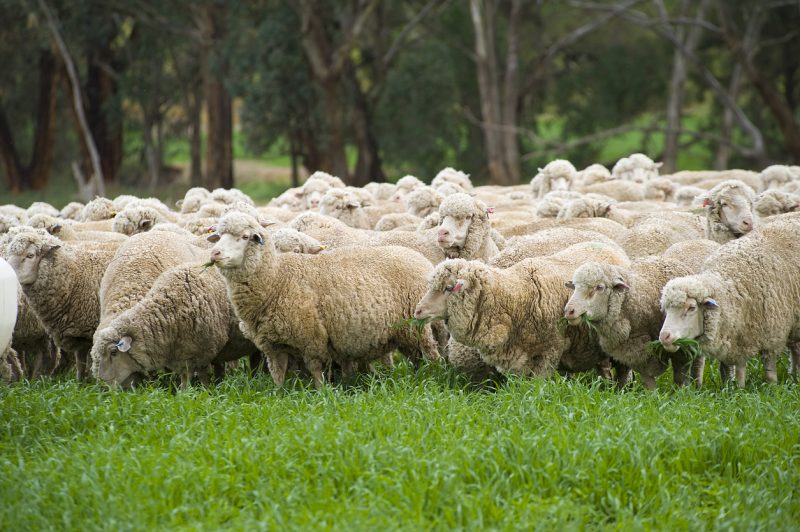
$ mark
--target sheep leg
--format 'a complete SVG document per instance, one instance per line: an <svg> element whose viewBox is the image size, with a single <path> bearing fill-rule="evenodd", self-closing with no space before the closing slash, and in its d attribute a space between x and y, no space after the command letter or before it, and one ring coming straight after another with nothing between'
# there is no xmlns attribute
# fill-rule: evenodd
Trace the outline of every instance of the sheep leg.
<svg viewBox="0 0 800 532"><path fill-rule="evenodd" d="M719 369L722 384L724 384L732 380L733 380L734 376L735 366L731 365L730 366L720 362Z"/></svg>
<svg viewBox="0 0 800 532"><path fill-rule="evenodd" d="M736 382L738 387L742 389L745 385L746 377L746 364L740 364L742 365L737 364L735 367Z"/></svg>
<svg viewBox="0 0 800 532"><path fill-rule="evenodd" d="M687 356L679 355L677 356L672 356L671 358L673 373L673 380L676 385L683 386L687 384L687 380L689 380L692 368L692 360Z"/></svg>
<svg viewBox="0 0 800 532"><path fill-rule="evenodd" d="M797 343L793 343L791 347L790 366L789 371L790 375L794 377L796 381L800 375L800 342Z"/></svg>
<svg viewBox="0 0 800 532"><path fill-rule="evenodd" d="M80 382L84 382L88 380L87 377L87 363L88 353L83 353L77 350L74 354L75 359L76 373L77 380Z"/></svg>
<svg viewBox="0 0 800 532"><path fill-rule="evenodd" d="M612 363L610 358L606 358L598 363L595 369L597 373L602 379L606 380L610 380L613 378L612 369Z"/></svg>
<svg viewBox="0 0 800 532"><path fill-rule="evenodd" d="M356 364L354 361L350 360L340 361L340 366L342 375L342 379L346 378L350 376L355 372Z"/></svg>
<svg viewBox="0 0 800 532"><path fill-rule="evenodd" d="M197 376L199 382L202 386L207 387L209 386L210 382L208 367L204 367L199 370Z"/></svg>
<svg viewBox="0 0 800 532"><path fill-rule="evenodd" d="M225 362L213 362L214 381L215 385L221 384L225 376L226 370L226 366Z"/></svg>
<svg viewBox="0 0 800 532"><path fill-rule="evenodd" d="M248 355L249 365L249 371L250 377L255 377L258 372L263 370L263 366L264 358L261 354L261 352L253 352Z"/></svg>
<svg viewBox="0 0 800 532"><path fill-rule="evenodd" d="M180 385L181 390L187 390L191 383L192 371L188 369L182 371L180 375L181 382Z"/></svg>
<svg viewBox="0 0 800 532"><path fill-rule="evenodd" d="M306 359L305 362L306 367L311 374L315 388L317 389L321 389L324 382L323 365L320 359Z"/></svg>
<svg viewBox="0 0 800 532"><path fill-rule="evenodd" d="M695 384L698 388L702 387L704 378L705 361L705 357L699 356L692 361L691 372L692 378Z"/></svg>
<svg viewBox="0 0 800 532"><path fill-rule="evenodd" d="M633 376L632 369L626 365L616 360L612 359L611 364L615 371L616 377L616 384L618 389L623 389L631 380Z"/></svg>
<svg viewBox="0 0 800 532"><path fill-rule="evenodd" d="M764 353L762 358L764 366L765 376L766 381L771 384L777 383L776 355L770 353Z"/></svg>
<svg viewBox="0 0 800 532"><path fill-rule="evenodd" d="M265 353L268 367L274 382L277 386L282 386L285 381L285 378L288 365L288 353L284 351L276 351L278 352Z"/></svg>
<svg viewBox="0 0 800 532"><path fill-rule="evenodd" d="M656 380L654 376L643 372L639 374L640 376L643 387L648 390L656 390Z"/></svg>

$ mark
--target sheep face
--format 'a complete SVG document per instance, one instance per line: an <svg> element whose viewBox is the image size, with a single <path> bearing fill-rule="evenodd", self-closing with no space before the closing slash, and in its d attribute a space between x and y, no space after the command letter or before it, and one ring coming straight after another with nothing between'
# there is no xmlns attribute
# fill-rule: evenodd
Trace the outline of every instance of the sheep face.
<svg viewBox="0 0 800 532"><path fill-rule="evenodd" d="M221 227L225 218L223 218L218 226L220 231L207 237L209 241L215 244L210 253L210 260L221 269L234 269L243 266L252 250L253 245L263 246L265 242L265 236L263 232L252 227L244 227L237 231L227 232Z"/></svg>
<svg viewBox="0 0 800 532"><path fill-rule="evenodd" d="M771 190L758 195L754 204L756 212L761 216L771 216L789 212L794 212L800 210L800 196L774 190Z"/></svg>
<svg viewBox="0 0 800 532"><path fill-rule="evenodd" d="M579 325L581 316L585 315L590 321L600 321L606 318L609 312L609 304L612 293L627 291L629 288L622 275L613 268L607 268L598 263L588 263L583 265L574 272L572 280L565 283L566 287L573 291L564 309L564 316L570 325Z"/></svg>
<svg viewBox="0 0 800 532"><path fill-rule="evenodd" d="M33 285L37 280L39 276L39 272L42 261L51 258L54 251L60 248L60 244L46 243L38 244L25 240L15 239L9 244L7 251L7 261L14 270L20 284L24 287Z"/></svg>
<svg viewBox="0 0 800 532"><path fill-rule="evenodd" d="M721 198L717 205L711 206L718 211L720 221L732 231L735 235L743 235L749 232L753 229L754 225L753 206L752 202L742 197Z"/></svg>
<svg viewBox="0 0 800 532"><path fill-rule="evenodd" d="M98 378L110 385L126 389L132 388L141 380L143 368L134 359L131 351L134 347L134 341L131 336L125 335L118 338L116 332L109 328L100 333L100 337L95 344L103 351L98 354L96 346L92 353L93 361L93 370Z"/></svg>
<svg viewBox="0 0 800 532"><path fill-rule="evenodd" d="M460 249L464 246L472 221L473 217L471 214L461 217L447 215L440 220L439 228L437 236L437 245L444 250L454 248Z"/></svg>
<svg viewBox="0 0 800 532"><path fill-rule="evenodd" d="M147 209L135 208L136 209L126 210L117 214L114 218L112 225L113 231L124 234L128 236L144 232L149 231L156 222L155 217Z"/></svg>
<svg viewBox="0 0 800 532"><path fill-rule="evenodd" d="M414 317L419 320L438 319L445 319L447 316L447 297L453 288L449 291L435 290L432 289L428 290L421 300L417 303L414 314Z"/></svg>
<svg viewBox="0 0 800 532"><path fill-rule="evenodd" d="M666 316L659 335L659 339L667 352L674 352L678 350L678 346L673 343L681 338L692 339L699 338L704 332L704 306L717 306L713 299L706 299L700 302L694 298L686 298L682 305L670 305L664 309Z"/></svg>

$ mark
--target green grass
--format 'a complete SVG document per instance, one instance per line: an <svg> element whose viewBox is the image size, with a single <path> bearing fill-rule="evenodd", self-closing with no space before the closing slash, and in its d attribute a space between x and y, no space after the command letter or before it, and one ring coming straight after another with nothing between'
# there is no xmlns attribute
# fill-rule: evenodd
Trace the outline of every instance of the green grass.
<svg viewBox="0 0 800 532"><path fill-rule="evenodd" d="M403 363L389 373L315 391L295 379L279 390L266 377L248 378L239 371L218 387L174 393L150 387L127 393L66 381L25 383L0 389L0 530L304 529L375 530L464 529L791 529L800 515L800 500L793 494L800 482L800 392L793 383L767 387L755 377L746 389L675 390L664 378L655 394L634 387L623 394L592 378L513 379L491 388L469 385L453 372L434 364L415 373Z"/></svg>

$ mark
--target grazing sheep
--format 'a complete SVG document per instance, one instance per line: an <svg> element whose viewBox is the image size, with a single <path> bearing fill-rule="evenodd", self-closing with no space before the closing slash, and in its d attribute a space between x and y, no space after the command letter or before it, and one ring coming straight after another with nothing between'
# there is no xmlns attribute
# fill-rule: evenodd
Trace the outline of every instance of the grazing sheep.
<svg viewBox="0 0 800 532"><path fill-rule="evenodd" d="M787 193L779 190L771 189L757 195L754 202L754 208L757 214L761 217L772 216L792 212L800 211L800 195Z"/></svg>
<svg viewBox="0 0 800 532"><path fill-rule="evenodd" d="M666 316L659 338L666 351L677 351L676 341L680 339L696 339L705 353L727 366L735 366L737 384L744 387L747 360L759 354L763 356L767 382L777 382L776 357L788 344L792 349L793 372L800 366L800 269L800 247L796 241L800 230L800 218L795 217L776 221L755 230L752 234L723 245L709 257L700 273L671 280L662 291L661 305Z"/></svg>
<svg viewBox="0 0 800 532"><path fill-rule="evenodd" d="M763 169L760 175L765 190L780 189L790 182L800 180L800 167L796 166L780 165L772 165Z"/></svg>
<svg viewBox="0 0 800 532"><path fill-rule="evenodd" d="M424 218L433 212L437 211L444 198L437 190L431 187L422 187L408 193L405 197L405 202L408 213L420 218Z"/></svg>
<svg viewBox="0 0 800 532"><path fill-rule="evenodd" d="M706 238L717 242L721 244L738 238L750 232L755 226L757 218L754 211L755 191L740 180L728 180L722 182L700 197L706 214Z"/></svg>
<svg viewBox="0 0 800 532"><path fill-rule="evenodd" d="M307 178L306 182L313 180L321 180L325 182L332 188L345 188L346 185L344 183L340 178L323 171L316 171Z"/></svg>
<svg viewBox="0 0 800 532"><path fill-rule="evenodd" d="M272 239L276 251L281 253L290 252L297 253L316 254L327 248L315 239L301 232L291 228L285 227L279 229L272 233Z"/></svg>
<svg viewBox="0 0 800 532"><path fill-rule="evenodd" d="M35 228L41 228L65 242L80 241L109 242L121 242L128 238L124 235L110 232L100 231L82 231L76 230L75 225L62 218L57 218L44 214L37 214L29 219L28 226Z"/></svg>
<svg viewBox="0 0 800 532"><path fill-rule="evenodd" d="M677 191L675 195L675 201L678 206L688 207L689 206L694 206L697 202L697 198L706 193L707 191L698 187L686 185L688 186L681 186Z"/></svg>
<svg viewBox="0 0 800 532"><path fill-rule="evenodd" d="M641 201L644 197L644 185L635 181L624 179L615 179L597 183L579 188L579 191L585 194L598 194L610 197L618 201Z"/></svg>
<svg viewBox="0 0 800 532"><path fill-rule="evenodd" d="M607 181L611 179L611 173L605 166L595 163L585 168L576 174L575 184L580 187L588 186L597 183Z"/></svg>
<svg viewBox="0 0 800 532"><path fill-rule="evenodd" d="M251 198L240 190L235 188L228 189L220 188L212 190L209 196L209 200L225 204L232 204L238 202L243 202L253 206L255 205Z"/></svg>
<svg viewBox="0 0 800 532"><path fill-rule="evenodd" d="M370 192L375 200L384 201L390 200L395 191L395 185L391 183L382 183L370 182L364 186L364 189Z"/></svg>
<svg viewBox="0 0 800 532"><path fill-rule="evenodd" d="M114 232L130 236L151 230L156 224L165 223L174 223L178 221L177 216L165 216L164 213L157 209L149 206L138 206L134 205L126 208L117 214L114 218L112 227Z"/></svg>
<svg viewBox="0 0 800 532"><path fill-rule="evenodd" d="M552 191L547 194L536 202L536 207L535 214L541 218L555 218L563 206L569 201L581 198L581 194L577 192L567 191Z"/></svg>
<svg viewBox="0 0 800 532"><path fill-rule="evenodd" d="M146 293L160 275L169 268L185 263L200 264L208 251L191 244L190 240L179 235L161 231L136 234L120 245L102 277L99 288L100 318L98 329L104 329L115 316L135 305Z"/></svg>
<svg viewBox="0 0 800 532"><path fill-rule="evenodd" d="M411 175L406 175L398 180L395 187L395 191L391 198L392 201L397 202L402 202L406 195L414 190L427 186L423 182L416 177Z"/></svg>
<svg viewBox="0 0 800 532"><path fill-rule="evenodd" d="M352 227L363 229L372 229L368 216L361 203L355 195L348 189L335 188L329 190L323 195L320 205L320 214L335 218Z"/></svg>
<svg viewBox="0 0 800 532"><path fill-rule="evenodd" d="M269 359L275 356L275 346L287 346L299 352L317 387L323 382L323 370L331 360L338 362L346 373L354 363L375 361L397 348L415 361L423 355L434 360L439 356L430 327L426 326L418 339L409 328L392 326L412 315L414 304L425 291L424 278L432 267L425 258L404 248L349 248L316 255L276 254L269 234L251 217L242 213L229 213L218 222L216 233L208 238L216 243L210 256L226 280L229 296L245 336L256 344ZM286 368L285 360L272 360L271 366Z"/></svg>
<svg viewBox="0 0 800 532"><path fill-rule="evenodd" d="M79 217L79 221L88 222L108 220L112 219L116 215L117 211L112 201L106 198L101 197L97 197L85 205Z"/></svg>
<svg viewBox="0 0 800 532"><path fill-rule="evenodd" d="M488 209L485 204L465 193L448 196L439 207L440 220L437 235L437 243L448 258L459 258L487 260L500 251L492 238Z"/></svg>
<svg viewBox="0 0 800 532"><path fill-rule="evenodd" d="M626 181L630 181L642 184L653 178L657 178L659 174L659 169L663 163L656 163L646 155L639 153L635 153L620 159L614 166L611 172L612 178Z"/></svg>
<svg viewBox="0 0 800 532"><path fill-rule="evenodd" d="M60 216L60 211L48 203L44 202L33 202L30 206L25 212L27 219L37 214L45 214L56 217Z"/></svg>
<svg viewBox="0 0 800 532"><path fill-rule="evenodd" d="M659 256L675 243L700 238L704 235L690 223L685 223L677 217L669 221L659 218L652 218L636 224L618 236L615 240L632 259L650 256Z"/></svg>
<svg viewBox="0 0 800 532"><path fill-rule="evenodd" d="M107 249L82 247L75 243L65 243L41 229L31 229L15 234L6 246L5 253L8 261L15 271L26 297L48 334L59 348L65 351L75 353L77 376L80 381L85 379L91 340L99 321L100 305L98 294L101 279L115 252L113 248Z"/></svg>
<svg viewBox="0 0 800 532"><path fill-rule="evenodd" d="M554 218L549 218L526 223L522 223L512 227L504 229L500 231L506 238L531 234L535 233L539 231L556 227L569 227L594 231L601 233L612 239L623 233L626 229L624 225L606 218L590 218L586 219L580 218L575 219L557 220Z"/></svg>
<svg viewBox="0 0 800 532"><path fill-rule="evenodd" d="M431 187L437 189L446 184L450 184L459 187L462 191L469 192L473 190L473 186L469 175L459 170L456 170L451 167L447 167L438 172L431 182Z"/></svg>
<svg viewBox="0 0 800 532"><path fill-rule="evenodd" d="M656 178L651 178L645 182L643 190L643 199L664 202L670 202L674 201L675 195L680 187L668 178L660 177Z"/></svg>
<svg viewBox="0 0 800 532"><path fill-rule="evenodd" d="M22 223L17 217L5 214L0 214L0 235L8 233L11 228L20 226Z"/></svg>
<svg viewBox="0 0 800 532"><path fill-rule="evenodd" d="M639 373L645 388L654 389L656 385L655 379L666 370L668 364L672 361L674 382L682 386L686 381L692 361L681 351L657 357L646 350L647 343L657 340L663 319L659 304L661 289L671 279L691 273L689 269L675 260L652 257L635 261L628 267L592 262L583 264L575 270L570 281L565 284L573 292L564 309L564 316L570 325L578 326L584 316L590 321L598 334L600 346L605 353Z"/></svg>
<svg viewBox="0 0 800 532"><path fill-rule="evenodd" d="M185 194L183 199L177 201L176 204L182 214L189 214L197 212L205 201L207 201L210 194L208 190L203 187L191 187Z"/></svg>
<svg viewBox="0 0 800 532"><path fill-rule="evenodd" d="M415 319L442 319L455 342L476 350L484 363L504 374L547 376L558 368L564 355L569 354L564 361L568 371L584 371L595 368L607 359L585 329L571 331L565 336L558 331L557 321L567 300L567 295L563 288L563 277L571 275L577 264L572 261L554 260L546 257L524 260L504 270L474 260L450 259L437 266L428 278L428 290L415 309ZM461 349L459 354L470 364L467 350Z"/></svg>
<svg viewBox="0 0 800 532"><path fill-rule="evenodd" d="M167 369L180 374L182 389L188 387L195 372L204 372L209 364L215 363L217 375L224 371L224 362L247 356L256 350L254 346L242 349L243 338L236 319L227 297L225 283L220 274L214 270L204 271L195 264L175 266L161 274L147 293L134 306L118 315L105 328L97 331L92 351L92 373L106 383L128 388L152 372Z"/></svg>
<svg viewBox="0 0 800 532"><path fill-rule="evenodd" d="M577 199L570 200L563 204L556 218L562 220L577 218L600 218L607 217L612 207L616 202L611 199L601 199L594 197L585 196Z"/></svg>
<svg viewBox="0 0 800 532"><path fill-rule="evenodd" d="M390 213L381 217L376 224L374 229L377 231L388 231L397 229L414 231L422 220L421 218L408 213Z"/></svg>
<svg viewBox="0 0 800 532"><path fill-rule="evenodd" d="M613 240L597 232L566 227L558 227L545 230L526 236L512 238L508 243L507 247L491 258L488 263L494 266L505 268L509 267L525 259L552 255L562 251L567 247L584 242L592 242L602 244L608 247L611 253L616 253L623 257L625 253Z"/></svg>
<svg viewBox="0 0 800 532"><path fill-rule="evenodd" d="M707 258L720 247L719 243L703 238L677 242L664 251L661 256L666 259L671 259L679 261L688 268L693 273L699 272L703 264Z"/></svg>
<svg viewBox="0 0 800 532"><path fill-rule="evenodd" d="M575 167L569 161L562 159L555 159L540 169L538 174L531 180L531 192L533 196L539 199L544 198L546 194L553 192L566 191L570 189L577 174Z"/></svg>
<svg viewBox="0 0 800 532"><path fill-rule="evenodd" d="M433 264L443 261L445 256L440 247L436 244L435 236L430 230L426 233L406 231L368 231L352 228L336 219L314 213L305 213L298 216L290 223L290 227L311 236L323 244L332 248L337 248L356 245L369 247L382 246L402 246L419 252Z"/></svg>
<svg viewBox="0 0 800 532"><path fill-rule="evenodd" d="M65 207L61 209L60 214L62 218L71 220L78 221L81 213L85 205L82 203L73 201L73 202L68 203Z"/></svg>

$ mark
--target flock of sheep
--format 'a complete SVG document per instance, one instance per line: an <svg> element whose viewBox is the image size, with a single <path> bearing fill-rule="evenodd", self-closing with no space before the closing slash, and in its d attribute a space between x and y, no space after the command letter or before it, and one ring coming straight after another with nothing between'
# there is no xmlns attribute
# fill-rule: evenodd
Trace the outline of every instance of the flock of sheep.
<svg viewBox="0 0 800 532"><path fill-rule="evenodd" d="M356 189L321 171L260 208L239 190L191 188L173 210L157 199L128 196L70 204L60 211L42 202L25 209L12 205L0 206L0 276L3 299L0 323L0 377L9 382L75 370L80 381L94 378L126 389L165 370L181 375L181 386L223 378L226 366L248 356L252 372L264 368L280 386L288 372L310 377L317 386L335 375L371 371L375 363L391 364L397 350L414 363L442 359L476 379L508 374L533 376L593 371L624 386L636 371L646 389L671 365L675 383L702 382L705 357L719 360L722 377L744 386L748 358L762 356L767 382L776 382L776 358L788 348L795 377L800 359L800 213L800 167L774 165L761 171L688 171L659 176L659 165L641 153L620 159L611 172L597 164L578 172L567 160L553 160L529 184L511 187L473 186L467 174L446 167L427 185L413 176Z"/></svg>

